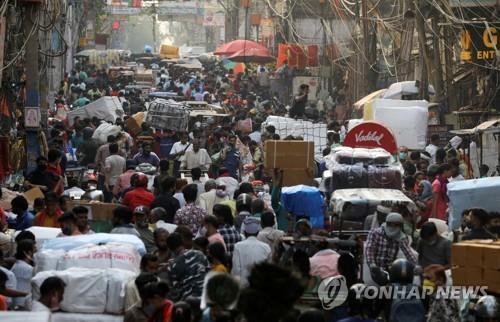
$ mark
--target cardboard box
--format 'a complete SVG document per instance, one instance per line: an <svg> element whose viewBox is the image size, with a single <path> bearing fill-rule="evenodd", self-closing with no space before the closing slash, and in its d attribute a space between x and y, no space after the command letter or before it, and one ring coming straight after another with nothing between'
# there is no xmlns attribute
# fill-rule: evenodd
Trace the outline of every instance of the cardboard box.
<svg viewBox="0 0 500 322"><path fill-rule="evenodd" d="M119 204L107 203L91 203L87 201L81 200L70 200L68 203L68 208L71 209L77 206L83 206L89 209L89 220L108 221L112 219L113 214L113 210L119 206Z"/></svg>
<svg viewBox="0 0 500 322"><path fill-rule="evenodd" d="M452 266L458 266L462 267L466 266L466 256L465 256L468 244L464 243L453 243L451 247L451 262Z"/></svg>
<svg viewBox="0 0 500 322"><path fill-rule="evenodd" d="M483 246L483 265L485 269L498 270L500 270L500 244L493 243L488 245Z"/></svg>
<svg viewBox="0 0 500 322"><path fill-rule="evenodd" d="M132 136L136 136L142 131L141 126L144 121L145 117L145 116L144 112L140 112L133 115L127 119L126 124L128 131Z"/></svg>
<svg viewBox="0 0 500 322"><path fill-rule="evenodd" d="M483 285L483 269L479 267L453 267L452 272L453 286L479 286Z"/></svg>
<svg viewBox="0 0 500 322"><path fill-rule="evenodd" d="M476 244L468 244L466 250L465 254L465 258L466 262L464 266L467 267L484 267L483 262L484 255L483 257L483 255L484 245Z"/></svg>
<svg viewBox="0 0 500 322"><path fill-rule="evenodd" d="M483 285L488 287L488 291L494 292L496 293L500 293L500 270L497 270L485 269L483 275Z"/></svg>
<svg viewBox="0 0 500 322"><path fill-rule="evenodd" d="M285 169L306 169L314 166L314 142L279 140L281 141L271 140L265 141L265 149L264 164L265 168L272 169L276 168Z"/></svg>
<svg viewBox="0 0 500 322"><path fill-rule="evenodd" d="M32 206L34 202L35 199L40 198L44 199L44 195L41 189L37 187L35 187L23 193L23 195L26 199L27 200L29 205Z"/></svg>
<svg viewBox="0 0 500 322"><path fill-rule="evenodd" d="M283 169L283 186L286 187L304 184L305 185L311 185L312 180L314 180L314 171L311 167L311 169Z"/></svg>

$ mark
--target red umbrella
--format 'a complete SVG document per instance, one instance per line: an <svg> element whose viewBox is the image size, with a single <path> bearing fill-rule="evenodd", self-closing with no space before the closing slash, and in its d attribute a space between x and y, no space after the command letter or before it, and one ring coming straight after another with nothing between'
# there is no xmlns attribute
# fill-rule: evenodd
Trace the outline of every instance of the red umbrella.
<svg viewBox="0 0 500 322"><path fill-rule="evenodd" d="M271 56L269 52L266 48L251 48L249 49L241 50L227 58L232 61L239 62L266 63L274 61L274 57Z"/></svg>
<svg viewBox="0 0 500 322"><path fill-rule="evenodd" d="M245 40L239 39L241 40L236 40L225 44L221 46L215 50L214 55L222 55L229 56L234 54L241 50L246 49L256 48L267 49L263 46L253 41L249 40Z"/></svg>

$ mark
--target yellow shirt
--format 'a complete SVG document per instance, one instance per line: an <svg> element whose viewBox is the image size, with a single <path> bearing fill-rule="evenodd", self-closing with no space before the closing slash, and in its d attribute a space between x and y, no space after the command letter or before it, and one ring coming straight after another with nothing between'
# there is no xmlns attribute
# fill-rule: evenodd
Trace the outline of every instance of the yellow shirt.
<svg viewBox="0 0 500 322"><path fill-rule="evenodd" d="M222 264L215 264L217 265L212 265L212 271L217 272L225 273L229 273L226 267Z"/></svg>

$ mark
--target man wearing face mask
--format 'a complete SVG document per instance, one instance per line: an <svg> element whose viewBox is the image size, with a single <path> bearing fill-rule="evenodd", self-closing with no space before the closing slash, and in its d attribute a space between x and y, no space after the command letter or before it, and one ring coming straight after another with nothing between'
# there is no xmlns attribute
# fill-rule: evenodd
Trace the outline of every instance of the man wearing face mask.
<svg viewBox="0 0 500 322"><path fill-rule="evenodd" d="M408 159L408 148L405 146L401 146L399 149L399 158L402 164L404 162Z"/></svg>
<svg viewBox="0 0 500 322"><path fill-rule="evenodd" d="M59 310L60 304L63 300L63 296L66 285L63 280L58 277L52 276L45 279L40 288L40 296L39 300L33 300L32 305L31 311L42 312L48 312L55 311Z"/></svg>
<svg viewBox="0 0 500 322"><path fill-rule="evenodd" d="M425 269L428 265L438 264L444 266L446 269L450 267L451 249L451 241L448 240L440 236L437 231L436 225L432 222L426 222L422 227L420 233L420 240L417 247L417 251L419 255L418 260L419 265Z"/></svg>
<svg viewBox="0 0 500 322"><path fill-rule="evenodd" d="M385 223L378 228L371 230L367 238L365 253L367 262L373 281L380 285L387 283L387 277L386 273L392 264L397 258L400 249L409 262L415 265L417 264L417 253L410 247L408 237L402 231L404 221L402 215L398 213L388 213Z"/></svg>
<svg viewBox="0 0 500 322"><path fill-rule="evenodd" d="M140 236L139 238L142 240L145 245L147 252L150 253L156 250L156 246L154 240L153 232L149 228L149 209L144 206L139 206L134 209L135 224L134 226Z"/></svg>

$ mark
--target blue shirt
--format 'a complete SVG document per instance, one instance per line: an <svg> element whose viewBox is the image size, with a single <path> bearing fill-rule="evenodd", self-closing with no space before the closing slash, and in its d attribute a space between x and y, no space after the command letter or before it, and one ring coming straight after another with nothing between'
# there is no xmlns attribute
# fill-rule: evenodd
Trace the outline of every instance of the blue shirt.
<svg viewBox="0 0 500 322"><path fill-rule="evenodd" d="M159 166L160 160L157 155L153 152L152 152L147 156L143 155L145 154L140 153L136 154L133 159L137 165L139 165L143 163L147 163L157 167Z"/></svg>
<svg viewBox="0 0 500 322"><path fill-rule="evenodd" d="M20 218L19 215L16 219L12 219L8 221L9 226L16 230L17 231L21 231L29 228L32 227L35 216L30 212L26 211Z"/></svg>
<svg viewBox="0 0 500 322"><path fill-rule="evenodd" d="M234 149L232 149L226 153L226 155L225 159L223 163L224 166L229 172L232 177L238 179L238 173L240 162L240 154L238 150Z"/></svg>

